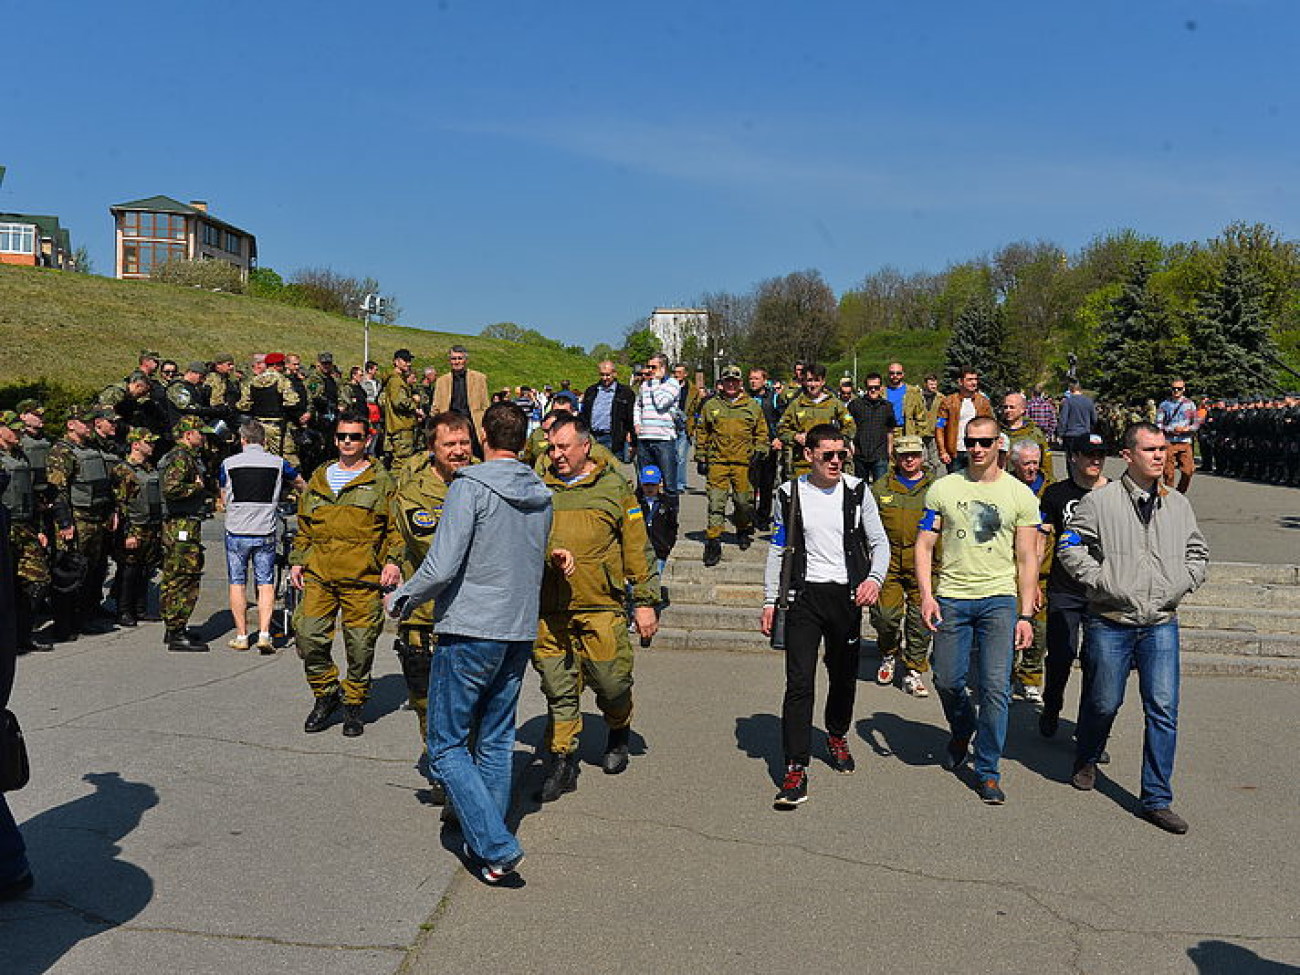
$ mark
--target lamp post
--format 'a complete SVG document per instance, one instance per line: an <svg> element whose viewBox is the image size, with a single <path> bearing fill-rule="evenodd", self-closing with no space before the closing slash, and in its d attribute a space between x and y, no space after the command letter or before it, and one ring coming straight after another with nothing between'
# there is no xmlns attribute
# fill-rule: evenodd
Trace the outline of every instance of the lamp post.
<svg viewBox="0 0 1300 975"><path fill-rule="evenodd" d="M719 364L722 359L724 359L726 354L724 349L719 348L715 352L712 358L713 362L713 383L715 388L719 379L720 369Z"/></svg>

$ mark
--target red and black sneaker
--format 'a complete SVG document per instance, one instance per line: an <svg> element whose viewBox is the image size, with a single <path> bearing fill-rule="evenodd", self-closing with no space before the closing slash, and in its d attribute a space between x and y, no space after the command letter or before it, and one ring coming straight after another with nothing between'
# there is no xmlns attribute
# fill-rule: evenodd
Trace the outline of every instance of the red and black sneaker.
<svg viewBox="0 0 1300 975"><path fill-rule="evenodd" d="M848 747L847 740L844 736L827 735L827 744L830 757L829 764L835 772L843 774L852 774L856 768L856 763Z"/></svg>
<svg viewBox="0 0 1300 975"><path fill-rule="evenodd" d="M782 786L775 798L773 804L775 809L793 809L807 800L807 774L804 766L792 763L788 765Z"/></svg>

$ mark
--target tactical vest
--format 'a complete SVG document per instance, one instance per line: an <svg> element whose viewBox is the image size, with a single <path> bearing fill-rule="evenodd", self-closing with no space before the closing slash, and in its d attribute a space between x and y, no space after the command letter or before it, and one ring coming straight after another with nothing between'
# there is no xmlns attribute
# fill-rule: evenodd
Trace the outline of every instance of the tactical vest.
<svg viewBox="0 0 1300 975"><path fill-rule="evenodd" d="M241 390L238 382L232 378L222 376L219 380L223 391L221 394L221 404L210 404L213 405L219 405L223 404L233 408L239 401L241 394Z"/></svg>
<svg viewBox="0 0 1300 975"><path fill-rule="evenodd" d="M165 519L180 518L201 517L206 507L206 500L203 493L199 492L184 498L168 498L161 490L161 478L171 464L177 462L179 454L187 448L176 447L165 455L159 466L159 492L161 500L162 514Z"/></svg>
<svg viewBox="0 0 1300 975"><path fill-rule="evenodd" d="M257 420L279 422L284 419L284 409L283 398L277 382L263 384L253 383L250 387L251 413Z"/></svg>
<svg viewBox="0 0 1300 975"><path fill-rule="evenodd" d="M110 514L113 505L113 494L108 456L97 447L69 444L78 466L77 478L70 484L70 499L73 508L87 511L95 516Z"/></svg>
<svg viewBox="0 0 1300 975"><path fill-rule="evenodd" d="M14 455L7 452L0 452L0 466L10 476L0 501L9 512L11 519L17 523L28 523L34 518L36 509L33 470L27 459L20 455Z"/></svg>
<svg viewBox="0 0 1300 975"><path fill-rule="evenodd" d="M28 436L24 436L22 442L22 448L32 469L34 489L39 493L43 493L47 485L46 469L47 465L47 456L52 445L50 440L43 438L35 438Z"/></svg>
<svg viewBox="0 0 1300 975"><path fill-rule="evenodd" d="M130 525L138 527L161 525L163 514L161 486L161 476L157 469L131 466L131 470L139 489L129 503L128 514Z"/></svg>
<svg viewBox="0 0 1300 975"><path fill-rule="evenodd" d="M322 395L317 398L316 407L319 413L328 415L332 418L338 411L339 395L339 384L332 373L322 373Z"/></svg>

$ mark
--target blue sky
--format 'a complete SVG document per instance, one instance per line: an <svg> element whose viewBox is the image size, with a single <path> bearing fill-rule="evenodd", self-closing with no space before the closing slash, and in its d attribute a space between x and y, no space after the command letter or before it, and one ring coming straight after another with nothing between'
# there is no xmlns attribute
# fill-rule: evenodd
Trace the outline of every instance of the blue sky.
<svg viewBox="0 0 1300 975"><path fill-rule="evenodd" d="M1264 221L1288 237L1300 236L1300 98L1294 55L1300 8L1293 0L1100 0L1067 4L1017 3L563 2L303 3L8 3L1 15L10 69L0 75L0 210L58 213L102 273L112 273L110 204L156 194L210 201L213 213L258 235L261 262L285 273L311 265L378 279L401 303L404 323L472 333L495 321L515 321L571 343L611 341L654 306L688 302L707 290L743 290L765 277L816 267L839 293L882 265L934 270L1022 239L1051 239L1073 251L1099 233L1128 226L1165 239L1207 239L1232 220Z"/></svg>

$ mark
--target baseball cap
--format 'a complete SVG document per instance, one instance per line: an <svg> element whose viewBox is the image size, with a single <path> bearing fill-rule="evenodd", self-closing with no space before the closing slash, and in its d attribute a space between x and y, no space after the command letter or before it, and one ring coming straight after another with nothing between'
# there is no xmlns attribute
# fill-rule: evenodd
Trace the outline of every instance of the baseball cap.
<svg viewBox="0 0 1300 975"><path fill-rule="evenodd" d="M402 348L394 352L393 359L401 359L408 362L413 361L414 357L412 353L409 349Z"/></svg>
<svg viewBox="0 0 1300 975"><path fill-rule="evenodd" d="M206 363L196 360L189 363L186 371L197 373L204 376L208 371Z"/></svg>
<svg viewBox="0 0 1300 975"><path fill-rule="evenodd" d="M18 402L16 406L16 412L20 414L30 412L39 414L43 414L45 410L38 400L29 398Z"/></svg>
<svg viewBox="0 0 1300 975"><path fill-rule="evenodd" d="M12 430L20 432L25 429L25 425L18 413L11 411L4 411L0 413L0 426L7 426Z"/></svg>
<svg viewBox="0 0 1300 975"><path fill-rule="evenodd" d="M112 407L100 405L90 408L90 414L93 419L97 419L116 420L117 416L116 412Z"/></svg>
<svg viewBox="0 0 1300 975"><path fill-rule="evenodd" d="M1086 444L1080 444L1078 448L1078 452L1083 453L1108 453L1109 447L1104 437L1099 433L1094 432L1089 434Z"/></svg>
<svg viewBox="0 0 1300 975"><path fill-rule="evenodd" d="M742 379L742 373L739 367L734 364L729 364L722 369L721 376L722 380L731 379Z"/></svg>
<svg viewBox="0 0 1300 975"><path fill-rule="evenodd" d="M921 437L912 435L896 437L893 442L893 450L895 455L909 453L924 453L924 447Z"/></svg>
<svg viewBox="0 0 1300 975"><path fill-rule="evenodd" d="M133 427L128 432L126 438L128 443L133 443L141 441L154 442L159 439L158 435L143 427Z"/></svg>
<svg viewBox="0 0 1300 975"><path fill-rule="evenodd" d="M663 478L662 473L658 467L654 465L648 465L640 469L639 475L639 479L642 484L650 484L657 485L662 483Z"/></svg>
<svg viewBox="0 0 1300 975"><path fill-rule="evenodd" d="M215 430L204 422L201 418L193 416L182 417L174 426L173 433L177 437L188 431L195 430L208 434L215 433Z"/></svg>

